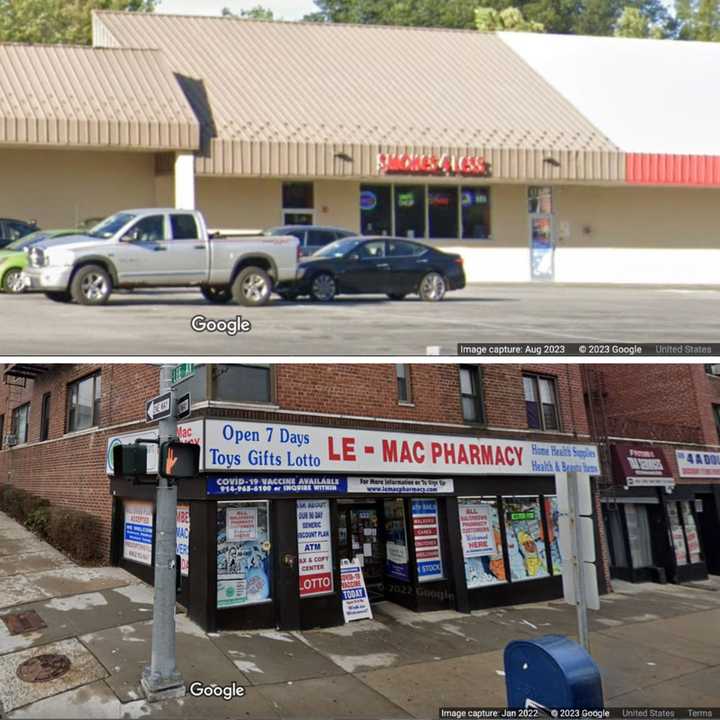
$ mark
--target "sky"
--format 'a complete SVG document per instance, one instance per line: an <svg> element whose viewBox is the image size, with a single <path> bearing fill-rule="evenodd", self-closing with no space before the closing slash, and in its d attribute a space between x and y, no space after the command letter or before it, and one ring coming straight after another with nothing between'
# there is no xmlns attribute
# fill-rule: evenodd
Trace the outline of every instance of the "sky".
<svg viewBox="0 0 720 720"><path fill-rule="evenodd" d="M219 15L223 7L227 7L232 11L236 12L242 9L250 8L259 4L272 10L278 19L293 20L298 20L308 13L317 9L312 0L159 0L157 11L167 13L211 15Z"/></svg>

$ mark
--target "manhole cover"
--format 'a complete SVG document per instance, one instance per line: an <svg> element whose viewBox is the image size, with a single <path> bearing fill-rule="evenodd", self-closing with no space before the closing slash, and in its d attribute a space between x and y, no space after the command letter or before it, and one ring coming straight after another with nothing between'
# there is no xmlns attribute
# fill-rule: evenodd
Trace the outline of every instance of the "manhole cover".
<svg viewBox="0 0 720 720"><path fill-rule="evenodd" d="M36 683L49 681L60 677L67 673L71 666L71 661L67 656L58 654L44 654L26 660L17 667L16 674L24 682Z"/></svg>
<svg viewBox="0 0 720 720"><path fill-rule="evenodd" d="M46 624L35 610L15 613L5 615L1 618L7 627L10 635L16 635L48 627Z"/></svg>

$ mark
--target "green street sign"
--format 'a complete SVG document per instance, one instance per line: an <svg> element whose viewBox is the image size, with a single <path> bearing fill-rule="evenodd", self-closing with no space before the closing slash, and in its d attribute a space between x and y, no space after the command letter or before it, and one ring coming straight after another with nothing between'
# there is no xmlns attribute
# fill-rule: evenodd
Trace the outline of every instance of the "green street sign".
<svg viewBox="0 0 720 720"><path fill-rule="evenodd" d="M191 363L183 363L175 366L172 371L171 376L171 383L175 385L194 375L195 371L195 365Z"/></svg>

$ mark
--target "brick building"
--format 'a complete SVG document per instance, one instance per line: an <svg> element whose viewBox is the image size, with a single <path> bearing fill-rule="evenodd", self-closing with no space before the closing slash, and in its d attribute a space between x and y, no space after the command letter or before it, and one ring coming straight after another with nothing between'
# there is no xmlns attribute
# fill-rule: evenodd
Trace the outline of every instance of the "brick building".
<svg viewBox="0 0 720 720"><path fill-rule="evenodd" d="M451 607L462 610L562 596L555 477L573 468L594 476L599 472L583 398L582 370L575 365L354 364L215 365L191 365L175 389L192 394L192 413L178 427L179 438L202 445L200 477L179 486L178 548L185 576L180 598L203 627L303 627L342 622L339 594L341 560L360 556L370 598L384 598L417 610ZM0 393L0 482L21 486L58 504L85 509L102 519L109 560L151 581L154 488L113 477L111 450L116 444L157 437L157 427L144 421L145 401L159 391L159 367L139 364L71 365L5 364ZM149 454L148 473L158 460Z"/></svg>
<svg viewBox="0 0 720 720"><path fill-rule="evenodd" d="M720 573L720 366L696 364L610 364L583 367L589 421L593 438L600 446L606 481L601 488L603 513L609 545L611 574L622 579L682 582Z"/></svg>

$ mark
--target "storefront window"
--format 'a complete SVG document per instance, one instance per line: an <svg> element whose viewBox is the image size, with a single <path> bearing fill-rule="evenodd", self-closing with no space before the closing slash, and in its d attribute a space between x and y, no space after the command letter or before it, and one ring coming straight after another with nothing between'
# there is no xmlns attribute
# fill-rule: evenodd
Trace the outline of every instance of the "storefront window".
<svg viewBox="0 0 720 720"><path fill-rule="evenodd" d="M268 501L218 503L217 516L217 608L228 608L264 602L271 598L271 551Z"/></svg>
<svg viewBox="0 0 720 720"><path fill-rule="evenodd" d="M545 542L540 511L540 504L537 496L516 496L503 499L504 505L506 540L512 581L519 581L535 579L548 576Z"/></svg>
<svg viewBox="0 0 720 720"><path fill-rule="evenodd" d="M361 233L365 235L392 235L392 189L390 185L361 185L360 196Z"/></svg>
<svg viewBox="0 0 720 720"><path fill-rule="evenodd" d="M414 538L418 581L425 582L443 579L444 575L441 555L439 531L438 506L436 499L413 499L411 503L412 509L413 533Z"/></svg>
<svg viewBox="0 0 720 720"><path fill-rule="evenodd" d="M667 506L671 539L675 554L677 566L686 565L688 561L684 535L677 507L678 503L674 502L669 502Z"/></svg>
<svg viewBox="0 0 720 720"><path fill-rule="evenodd" d="M606 520L609 532L611 555L611 564L613 567L624 568L628 567L628 562L623 532L622 525L622 520L619 507L616 505L606 508Z"/></svg>
<svg viewBox="0 0 720 720"><path fill-rule="evenodd" d="M458 187L430 186L428 192L429 238L458 238Z"/></svg>
<svg viewBox="0 0 720 720"><path fill-rule="evenodd" d="M557 496L545 496L545 511L548 534L548 542L550 546L552 569L554 575L560 575L562 572L562 558L559 540L559 509Z"/></svg>
<svg viewBox="0 0 720 720"><path fill-rule="evenodd" d="M312 182L289 182L282 185L283 224L300 225L306 225L313 224L314 220L314 194Z"/></svg>
<svg viewBox="0 0 720 720"><path fill-rule="evenodd" d="M488 188L462 187L461 192L462 239L488 239L490 235L490 213L489 192Z"/></svg>
<svg viewBox="0 0 720 720"><path fill-rule="evenodd" d="M694 516L691 509L689 501L681 501L681 508L689 559L690 563L694 563L701 562L702 558L700 548L700 544Z"/></svg>
<svg viewBox="0 0 720 720"><path fill-rule="evenodd" d="M410 581L406 526L403 500L399 498L384 501L386 555L385 566L385 572L387 576L408 582Z"/></svg>
<svg viewBox="0 0 720 720"><path fill-rule="evenodd" d="M647 509L645 505L632 503L627 503L624 508L633 568L641 568L653 566L652 550Z"/></svg>
<svg viewBox="0 0 720 720"><path fill-rule="evenodd" d="M400 237L425 238L425 186L395 186L394 192L395 196L395 235Z"/></svg>
<svg viewBox="0 0 720 720"><path fill-rule="evenodd" d="M466 581L468 589L507 582L505 570L501 532L496 500L492 498L458 498L458 506Z"/></svg>
<svg viewBox="0 0 720 720"><path fill-rule="evenodd" d="M330 512L328 500L297 500L297 528L298 550L299 588L300 598L331 593L333 588Z"/></svg>

